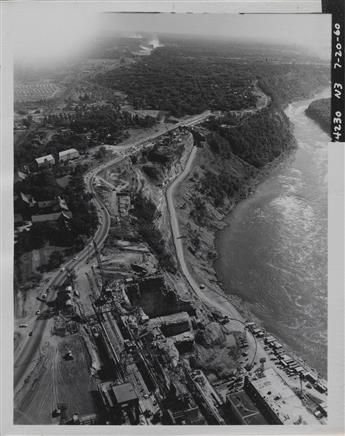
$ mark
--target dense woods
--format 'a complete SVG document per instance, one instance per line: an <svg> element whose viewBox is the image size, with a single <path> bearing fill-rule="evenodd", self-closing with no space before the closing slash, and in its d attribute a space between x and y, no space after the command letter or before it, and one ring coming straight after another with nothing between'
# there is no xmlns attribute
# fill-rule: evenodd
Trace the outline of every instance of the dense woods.
<svg viewBox="0 0 345 436"><path fill-rule="evenodd" d="M229 110L252 107L255 103L255 98L251 91L251 76L245 73L245 68L233 68L230 61L219 60L200 57L191 58L184 55L182 49L173 47L163 47L154 51L151 56L143 59L132 65L120 68L96 77L98 83L122 91L127 94L130 102L137 109L156 109L167 110L173 115L178 117L182 115L199 113L207 109L220 110Z"/></svg>
<svg viewBox="0 0 345 436"><path fill-rule="evenodd" d="M324 99L320 99L312 102L306 110L306 114L320 124L320 125L327 134L330 134L331 128L331 98L326 98Z"/></svg>
<svg viewBox="0 0 345 436"><path fill-rule="evenodd" d="M293 136L290 130L289 120L283 112L273 108L266 108L253 115L248 117L236 127L231 128L223 127L222 122L210 121L207 126L217 132L227 140L229 144L228 151L233 153L254 167L260 168L270 162L292 146L293 142ZM211 142L211 147L216 154L220 146L214 139ZM227 157L225 152L223 149L223 157Z"/></svg>
<svg viewBox="0 0 345 436"><path fill-rule="evenodd" d="M144 57L135 63L98 75L95 79L98 84L124 92L128 97L129 102L137 109L155 109L166 110L175 116L199 113L206 109L227 111L249 108L255 105L256 99L253 93L253 82L258 79L260 87L279 104L285 104L297 98L306 97L318 87L326 85L329 80L329 68L325 65L291 62L291 57L282 53L280 62L269 62L270 47L264 47L261 54L260 47L255 46L230 44L229 42L184 40L183 43L168 39L165 46L157 49L148 57ZM241 61L242 57L246 57L246 62Z"/></svg>

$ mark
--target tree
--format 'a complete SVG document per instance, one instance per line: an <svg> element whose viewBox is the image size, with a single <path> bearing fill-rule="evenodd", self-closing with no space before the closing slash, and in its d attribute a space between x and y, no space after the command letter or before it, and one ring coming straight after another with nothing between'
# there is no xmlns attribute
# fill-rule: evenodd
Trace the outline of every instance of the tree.
<svg viewBox="0 0 345 436"><path fill-rule="evenodd" d="M60 266L61 263L63 262L64 258L63 254L59 251L53 251L49 257L48 266L50 269L54 269Z"/></svg>
<svg viewBox="0 0 345 436"><path fill-rule="evenodd" d="M106 156L107 152L106 148L103 146L101 146L98 150L95 155L95 157L99 159L103 159Z"/></svg>

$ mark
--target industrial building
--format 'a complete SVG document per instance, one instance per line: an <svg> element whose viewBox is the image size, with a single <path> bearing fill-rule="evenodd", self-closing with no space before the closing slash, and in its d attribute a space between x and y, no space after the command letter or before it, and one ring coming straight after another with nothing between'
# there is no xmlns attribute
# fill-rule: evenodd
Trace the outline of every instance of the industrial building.
<svg viewBox="0 0 345 436"><path fill-rule="evenodd" d="M174 336L180 334L184 332L191 331L192 327L190 317L187 312L178 312L178 313L150 319L148 325L149 328L159 327L163 334L167 337Z"/></svg>
<svg viewBox="0 0 345 436"><path fill-rule="evenodd" d="M139 424L139 400L131 383L126 383L118 384L108 381L110 382L104 382L98 385L98 389L104 405L109 414L109 418L112 423L121 424L130 424L135 425Z"/></svg>
<svg viewBox="0 0 345 436"><path fill-rule="evenodd" d="M303 402L297 395L276 372L273 368L267 368L258 376L252 378L246 377L244 387L246 392L257 405L258 408L270 424L282 424L286 425L297 424L310 424L308 425L318 424L317 420L304 406Z"/></svg>
<svg viewBox="0 0 345 436"><path fill-rule="evenodd" d="M227 423L234 425L268 425L269 421L265 417L260 411L256 405L246 392L240 391L227 395L226 400L226 408L225 406Z"/></svg>

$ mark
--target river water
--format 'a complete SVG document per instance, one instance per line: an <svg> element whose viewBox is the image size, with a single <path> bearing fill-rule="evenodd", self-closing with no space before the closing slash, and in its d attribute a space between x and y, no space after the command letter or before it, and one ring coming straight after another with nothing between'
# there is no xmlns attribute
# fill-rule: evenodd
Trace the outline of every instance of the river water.
<svg viewBox="0 0 345 436"><path fill-rule="evenodd" d="M305 115L304 110L312 100L301 100L288 106L286 113L294 126L294 132L298 145L296 152L276 168L265 181L260 184L253 195L239 204L225 220L229 225L217 234L216 245L219 256L215 266L219 278L224 284L224 290L240 297L268 331L274 334L294 352L327 378L327 149L328 135L312 120ZM329 96L329 89L317 95L314 99Z"/></svg>

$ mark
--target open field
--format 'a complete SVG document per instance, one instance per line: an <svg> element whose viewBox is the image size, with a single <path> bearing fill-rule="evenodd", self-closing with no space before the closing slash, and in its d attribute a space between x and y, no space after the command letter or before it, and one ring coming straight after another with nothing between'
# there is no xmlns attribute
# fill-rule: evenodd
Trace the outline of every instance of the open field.
<svg viewBox="0 0 345 436"><path fill-rule="evenodd" d="M39 83L25 84L19 84L14 87L14 102L21 102L36 101L48 99L53 97L57 95L62 89L57 85L53 83L47 82L37 82Z"/></svg>

